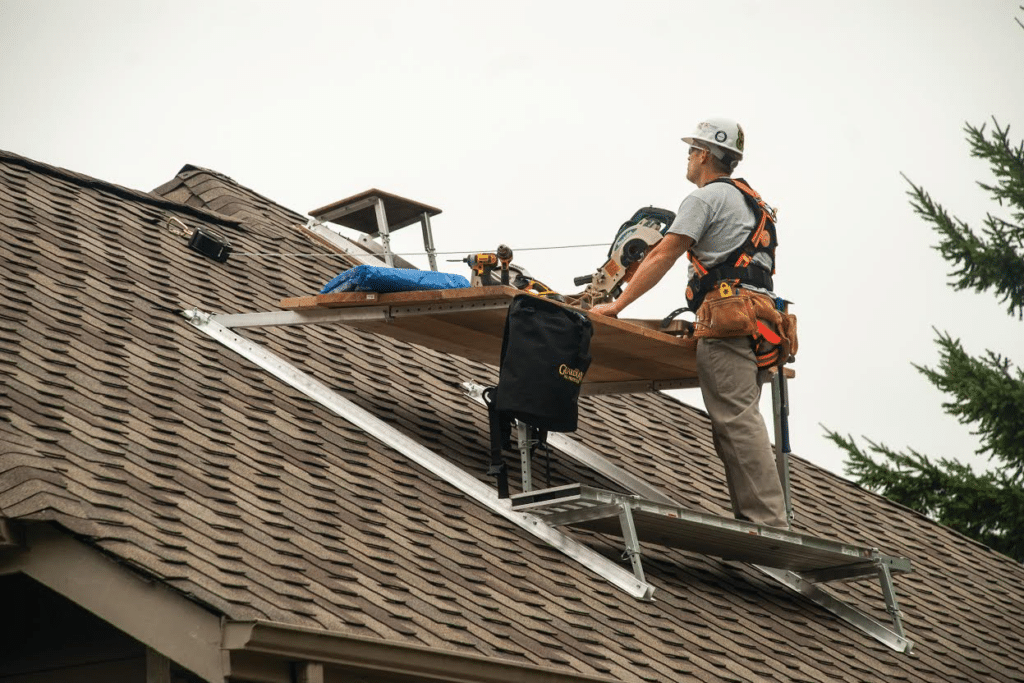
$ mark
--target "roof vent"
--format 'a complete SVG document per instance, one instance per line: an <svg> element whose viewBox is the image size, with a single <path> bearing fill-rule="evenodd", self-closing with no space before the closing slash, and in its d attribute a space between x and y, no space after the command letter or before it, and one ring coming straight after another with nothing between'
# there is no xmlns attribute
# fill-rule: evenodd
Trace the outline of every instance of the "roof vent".
<svg viewBox="0 0 1024 683"><path fill-rule="evenodd" d="M193 250L209 258L222 263L227 261L232 249L228 240L207 228L190 228L178 218L172 216L167 219L172 233L189 239L188 247Z"/></svg>

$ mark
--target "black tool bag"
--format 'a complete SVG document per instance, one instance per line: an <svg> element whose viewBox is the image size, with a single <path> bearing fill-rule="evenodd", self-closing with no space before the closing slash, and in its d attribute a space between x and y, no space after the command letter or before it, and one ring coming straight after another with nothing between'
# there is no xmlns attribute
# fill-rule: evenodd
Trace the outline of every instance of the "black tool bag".
<svg viewBox="0 0 1024 683"><path fill-rule="evenodd" d="M492 466L488 473L498 476L499 497L508 497L507 469L501 454L502 447L511 449L511 429L513 421L517 419L539 431L539 443L544 443L547 431L564 432L576 431L578 421L578 400L583 378L591 362L590 343L593 332L592 324L585 315L547 300L526 294L516 296L509 307L503 337L498 385L484 393L490 416Z"/></svg>

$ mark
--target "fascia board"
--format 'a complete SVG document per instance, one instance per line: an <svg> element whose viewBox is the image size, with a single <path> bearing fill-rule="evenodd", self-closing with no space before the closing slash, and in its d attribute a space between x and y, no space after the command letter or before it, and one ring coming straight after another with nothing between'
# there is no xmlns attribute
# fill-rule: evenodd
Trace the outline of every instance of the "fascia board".
<svg viewBox="0 0 1024 683"><path fill-rule="evenodd" d="M234 655L255 654L267 655L282 662L315 662L324 664L327 672L334 668L392 676L441 683L613 683L613 678L595 677L483 656L443 651L425 647L354 636L333 632L264 621L225 623L223 646L230 660ZM233 675L229 665L228 676Z"/></svg>
<svg viewBox="0 0 1024 683"><path fill-rule="evenodd" d="M221 647L221 618L190 601L184 596L157 582L150 582L96 550L48 524L25 524L24 529L24 551L0 555L0 574L21 572L58 593L205 680L216 683L224 680L224 665Z"/></svg>

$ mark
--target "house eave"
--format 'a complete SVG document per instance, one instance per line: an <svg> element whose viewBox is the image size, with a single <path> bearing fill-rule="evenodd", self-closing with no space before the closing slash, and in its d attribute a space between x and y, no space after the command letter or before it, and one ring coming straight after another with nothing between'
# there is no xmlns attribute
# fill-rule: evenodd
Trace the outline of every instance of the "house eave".
<svg viewBox="0 0 1024 683"><path fill-rule="evenodd" d="M362 637L265 621L229 622L225 624L223 645L230 663L229 677L249 678L254 672L242 670L247 655L266 655L260 667L264 675L276 669L276 675L260 680L277 683L292 683L295 671L287 665L296 662L321 664L324 668L323 681L344 680L344 676L335 677L331 671L361 672L387 676L389 680L413 680L443 683L610 683L615 679L590 676L511 661ZM273 660L277 660L278 666L267 666Z"/></svg>
<svg viewBox="0 0 1024 683"><path fill-rule="evenodd" d="M0 574L22 573L60 594L207 681L222 681L224 665L221 647L221 618L157 581L150 581L54 525L47 523L28 523L21 526L22 544L18 550L10 548L0 555Z"/></svg>
<svg viewBox="0 0 1024 683"><path fill-rule="evenodd" d="M43 584L206 681L238 680L253 683L283 683L350 680L355 671L371 680L453 683L611 683L614 679L512 661L357 636L337 632L267 621L228 621L156 580L149 580L52 523L10 524L4 526L10 541L0 553L0 574L22 573ZM296 673L307 669L322 675L307 676Z"/></svg>

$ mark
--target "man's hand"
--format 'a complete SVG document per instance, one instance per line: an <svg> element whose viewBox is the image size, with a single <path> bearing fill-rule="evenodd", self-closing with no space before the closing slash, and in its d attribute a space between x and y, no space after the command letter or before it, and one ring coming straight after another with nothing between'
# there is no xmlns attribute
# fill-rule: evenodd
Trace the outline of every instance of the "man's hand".
<svg viewBox="0 0 1024 683"><path fill-rule="evenodd" d="M614 302L596 306L589 311L599 315L615 317L627 306L651 289L659 282L672 266L693 244L692 237L670 233L662 239L640 263L638 268L624 290Z"/></svg>
<svg viewBox="0 0 1024 683"><path fill-rule="evenodd" d="M618 316L618 311L613 303L609 303L605 304L601 304L589 309L589 312L598 315L608 316L614 318Z"/></svg>

